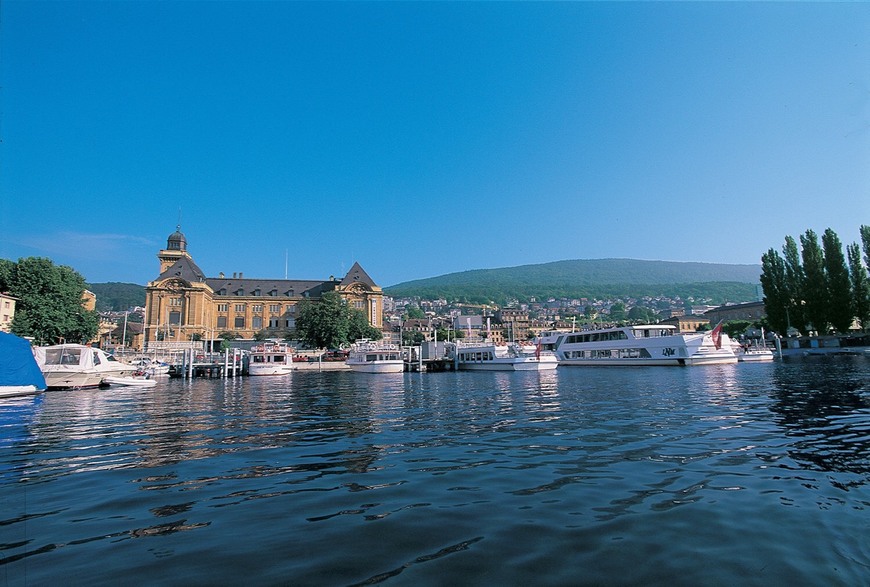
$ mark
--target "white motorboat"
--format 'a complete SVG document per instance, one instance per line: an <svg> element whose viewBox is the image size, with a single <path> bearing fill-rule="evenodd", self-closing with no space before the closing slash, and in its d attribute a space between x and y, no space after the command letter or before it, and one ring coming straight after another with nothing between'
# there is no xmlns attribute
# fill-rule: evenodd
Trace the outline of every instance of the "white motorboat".
<svg viewBox="0 0 870 587"><path fill-rule="evenodd" d="M540 371L556 369L558 365L557 357L551 350L543 350L542 345L525 346L515 343L504 345L497 345L490 343L460 343L455 344L451 352L454 359L457 370L517 371Z"/></svg>
<svg viewBox="0 0 870 587"><path fill-rule="evenodd" d="M739 346L735 352L739 362L769 362L774 360L774 354L771 349L758 345L749 345L743 346Z"/></svg>
<svg viewBox="0 0 870 587"><path fill-rule="evenodd" d="M560 365L573 366L614 366L637 365L641 366L664 365L687 366L737 363L737 357L732 349L727 335L721 332L720 326L709 332L687 333L678 333L675 326L659 324L604 328L582 331L549 333L541 338L543 347L555 351Z"/></svg>
<svg viewBox="0 0 870 587"><path fill-rule="evenodd" d="M293 359L294 349L290 347L285 343L273 342L263 342L255 345L251 348L251 354L248 371L250 375L254 376L273 375L283 375L288 373L293 370Z"/></svg>
<svg viewBox="0 0 870 587"><path fill-rule="evenodd" d="M62 344L35 348L34 353L38 365L43 374L48 389L59 389L97 387L108 377L123 377L132 375L137 370L134 366L122 363L99 348L76 344Z"/></svg>
<svg viewBox="0 0 870 587"><path fill-rule="evenodd" d="M114 377L106 377L103 381L105 384L122 386L137 387L153 387L157 385L157 380L153 379L146 375L130 375L132 376Z"/></svg>
<svg viewBox="0 0 870 587"><path fill-rule="evenodd" d="M362 339L353 344L345 364L353 371L371 373L402 373L404 369L404 362L401 354L401 350L397 345L376 341Z"/></svg>

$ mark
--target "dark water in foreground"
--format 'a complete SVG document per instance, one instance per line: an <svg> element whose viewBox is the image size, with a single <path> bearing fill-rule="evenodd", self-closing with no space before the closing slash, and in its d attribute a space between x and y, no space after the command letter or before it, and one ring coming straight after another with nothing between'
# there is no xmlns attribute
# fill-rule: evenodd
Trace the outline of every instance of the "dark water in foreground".
<svg viewBox="0 0 870 587"><path fill-rule="evenodd" d="M0 585L96 585L115 584L232 585L472 584L481 585L870 585L870 358L828 357L754 365L684 368L563 368L551 373L458 373L379 375L305 372L275 379L169 381L153 390L116 389L50 393L23 400L0 400Z"/></svg>

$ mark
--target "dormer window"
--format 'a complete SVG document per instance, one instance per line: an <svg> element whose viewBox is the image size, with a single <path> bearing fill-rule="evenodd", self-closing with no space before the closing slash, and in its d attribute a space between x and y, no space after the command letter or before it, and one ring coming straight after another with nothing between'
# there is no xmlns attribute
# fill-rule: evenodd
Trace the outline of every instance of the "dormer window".
<svg viewBox="0 0 870 587"><path fill-rule="evenodd" d="M254 290L253 295L256 296L261 296L261 290L258 288Z"/></svg>

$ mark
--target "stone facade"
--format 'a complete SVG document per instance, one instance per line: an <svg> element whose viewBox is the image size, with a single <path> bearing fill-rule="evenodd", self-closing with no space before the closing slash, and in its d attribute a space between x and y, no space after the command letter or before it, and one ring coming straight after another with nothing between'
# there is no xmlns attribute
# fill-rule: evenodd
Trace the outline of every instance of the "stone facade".
<svg viewBox="0 0 870 587"><path fill-rule="evenodd" d="M351 307L363 311L372 326L381 329L383 320L383 291L356 262L342 279L331 278L327 281L244 278L241 273L228 278L222 274L215 278L206 277L187 250L187 241L179 229L168 237L167 247L159 252L160 275L146 286L144 337L146 346L199 346L199 341L219 341L221 334L229 333L240 339L252 339L260 332L274 338L292 338L295 334L296 305L303 300L317 300L326 292L337 291Z"/></svg>

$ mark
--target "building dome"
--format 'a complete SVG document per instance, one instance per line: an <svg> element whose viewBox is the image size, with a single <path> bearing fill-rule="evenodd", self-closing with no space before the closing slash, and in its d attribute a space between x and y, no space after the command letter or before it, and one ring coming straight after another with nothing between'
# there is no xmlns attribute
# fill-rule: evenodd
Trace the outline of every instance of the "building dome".
<svg viewBox="0 0 870 587"><path fill-rule="evenodd" d="M180 225L178 225L175 232L171 234L168 238L167 245L167 249L172 250L186 251L186 238L180 230Z"/></svg>

